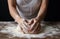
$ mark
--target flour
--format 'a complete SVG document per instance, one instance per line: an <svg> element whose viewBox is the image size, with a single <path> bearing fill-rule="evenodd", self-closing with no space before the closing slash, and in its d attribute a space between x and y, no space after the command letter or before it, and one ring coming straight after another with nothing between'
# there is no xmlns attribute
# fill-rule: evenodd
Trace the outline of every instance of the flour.
<svg viewBox="0 0 60 39"><path fill-rule="evenodd" d="M60 29L58 28L52 27L54 26L46 25L42 26L42 32L39 34L24 34L21 32L20 31L19 27L11 25L12 26L6 26L3 28L1 29L3 30L0 30L1 33L5 33L10 34L8 36L9 38L18 37L31 38L44 38L48 36L52 36L55 35L60 34ZM42 25L43 25L43 24L42 23Z"/></svg>

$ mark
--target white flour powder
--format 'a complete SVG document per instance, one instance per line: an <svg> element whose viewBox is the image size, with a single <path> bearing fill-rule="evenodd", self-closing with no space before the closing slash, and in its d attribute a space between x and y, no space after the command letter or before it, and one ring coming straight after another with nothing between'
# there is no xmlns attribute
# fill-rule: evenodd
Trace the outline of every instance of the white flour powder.
<svg viewBox="0 0 60 39"><path fill-rule="evenodd" d="M41 28L42 32L39 34L21 34L23 33L18 30L20 29L16 27L18 26L12 26L14 25L10 26L6 26L1 30L0 31L1 33L5 33L10 34L8 36L9 38L16 37L20 37L29 38L33 37L34 38L38 37L39 38L44 38L48 36L52 36L60 33L60 29L52 26L48 26L46 25L42 26L42 30ZM43 25L43 24L42 23L42 25ZM10 37L10 35L11 35L11 36Z"/></svg>

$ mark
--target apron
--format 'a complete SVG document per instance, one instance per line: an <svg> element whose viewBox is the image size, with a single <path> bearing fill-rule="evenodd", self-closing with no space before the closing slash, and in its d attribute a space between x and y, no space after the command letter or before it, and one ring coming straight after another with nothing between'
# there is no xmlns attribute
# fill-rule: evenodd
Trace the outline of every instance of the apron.
<svg viewBox="0 0 60 39"><path fill-rule="evenodd" d="M19 15L21 17L25 19L29 19L34 18L36 17L40 8L41 2L41 0L16 0L16 8Z"/></svg>

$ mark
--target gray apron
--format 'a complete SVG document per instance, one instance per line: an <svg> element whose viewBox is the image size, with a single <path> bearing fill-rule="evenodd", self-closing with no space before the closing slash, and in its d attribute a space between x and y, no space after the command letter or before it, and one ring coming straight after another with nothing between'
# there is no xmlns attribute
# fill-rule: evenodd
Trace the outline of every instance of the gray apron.
<svg viewBox="0 0 60 39"><path fill-rule="evenodd" d="M25 19L29 19L34 18L36 17L40 8L41 2L41 0L16 0L16 8L19 15L21 17Z"/></svg>

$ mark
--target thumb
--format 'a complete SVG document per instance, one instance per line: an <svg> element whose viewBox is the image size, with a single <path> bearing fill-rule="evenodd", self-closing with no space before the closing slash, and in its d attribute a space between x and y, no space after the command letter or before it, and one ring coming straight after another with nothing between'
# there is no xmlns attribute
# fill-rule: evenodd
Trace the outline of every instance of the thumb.
<svg viewBox="0 0 60 39"><path fill-rule="evenodd" d="M31 25L34 23L34 20L30 20L28 24Z"/></svg>

